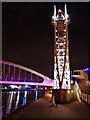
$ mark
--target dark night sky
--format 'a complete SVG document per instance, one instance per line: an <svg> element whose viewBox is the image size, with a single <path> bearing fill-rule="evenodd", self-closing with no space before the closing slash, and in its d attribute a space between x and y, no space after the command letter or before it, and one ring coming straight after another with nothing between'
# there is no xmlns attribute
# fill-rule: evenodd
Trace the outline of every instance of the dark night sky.
<svg viewBox="0 0 90 120"><path fill-rule="evenodd" d="M7 2L9 3L3 3L2 6L2 49L3 57L2 55L3 60L10 61L27 67L37 71L51 78L53 78L53 45L54 47L53 38L54 40L53 31L53 27L51 24L51 18L53 14L53 5L56 4L57 6L57 11L60 7L63 11L65 3L58 2L60 3L47 2L49 3L44 2L40 3L39 2L35 3L30 3L32 2L27 3L23 2L17 3L15 2L11 3ZM71 59L70 64L71 70L76 69L82 69L88 67L88 16L88 3L73 3L75 2L69 3L70 2L67 3L68 13L71 19L71 23L69 25L69 33L70 61Z"/></svg>

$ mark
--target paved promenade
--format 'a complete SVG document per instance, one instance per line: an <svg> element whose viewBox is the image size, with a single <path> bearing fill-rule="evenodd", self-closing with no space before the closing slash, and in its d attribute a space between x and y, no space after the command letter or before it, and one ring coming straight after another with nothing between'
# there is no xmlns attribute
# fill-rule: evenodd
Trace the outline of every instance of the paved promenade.
<svg viewBox="0 0 90 120"><path fill-rule="evenodd" d="M90 109L89 111L89 106L83 102L81 104L76 101L65 104L60 104L56 107L50 107L50 99L48 93L46 96L34 102L30 105L29 105L24 109L22 110L20 114L15 115L14 118L18 120L24 118L24 119L27 118L89 118L90 112L89 114Z"/></svg>

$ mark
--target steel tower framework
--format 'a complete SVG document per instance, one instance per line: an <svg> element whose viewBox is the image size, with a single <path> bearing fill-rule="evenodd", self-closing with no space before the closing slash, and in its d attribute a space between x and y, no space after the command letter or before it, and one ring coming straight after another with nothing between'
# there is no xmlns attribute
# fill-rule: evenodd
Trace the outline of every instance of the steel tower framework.
<svg viewBox="0 0 90 120"><path fill-rule="evenodd" d="M69 54L69 48L68 33L68 24L70 23L70 19L68 13L67 15L67 10L66 5L65 3L64 14L59 8L57 16L56 14L56 6L54 6L54 15L52 17L52 25L54 25L54 80L53 84L54 82L53 89L55 89L66 90L71 89L70 82L70 69Z"/></svg>

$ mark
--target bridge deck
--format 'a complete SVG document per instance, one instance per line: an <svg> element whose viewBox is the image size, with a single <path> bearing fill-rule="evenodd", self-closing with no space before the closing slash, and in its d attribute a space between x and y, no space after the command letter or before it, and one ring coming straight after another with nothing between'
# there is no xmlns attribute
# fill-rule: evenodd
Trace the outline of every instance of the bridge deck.
<svg viewBox="0 0 90 120"><path fill-rule="evenodd" d="M30 105L28 105L25 109L20 112L20 114L14 115L13 118L17 118L18 120L24 118L88 118L90 114L89 111L90 111L88 106L87 104L83 102L80 104L79 105L78 101L76 101L66 104L60 104L56 107L50 107L50 99L47 94L46 96L34 102Z"/></svg>

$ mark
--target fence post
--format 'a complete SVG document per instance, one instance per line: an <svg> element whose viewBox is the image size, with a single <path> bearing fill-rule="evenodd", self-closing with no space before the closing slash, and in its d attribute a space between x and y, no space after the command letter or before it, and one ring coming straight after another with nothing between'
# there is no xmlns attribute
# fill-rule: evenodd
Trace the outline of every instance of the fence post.
<svg viewBox="0 0 90 120"><path fill-rule="evenodd" d="M7 103L6 101L5 103L4 109L4 113L3 117L5 118L6 113Z"/></svg>
<svg viewBox="0 0 90 120"><path fill-rule="evenodd" d="M12 100L11 109L10 119L12 119L13 112L14 106L14 100Z"/></svg>
<svg viewBox="0 0 90 120"><path fill-rule="evenodd" d="M18 114L20 111L21 103L21 99L20 97L18 104Z"/></svg>

